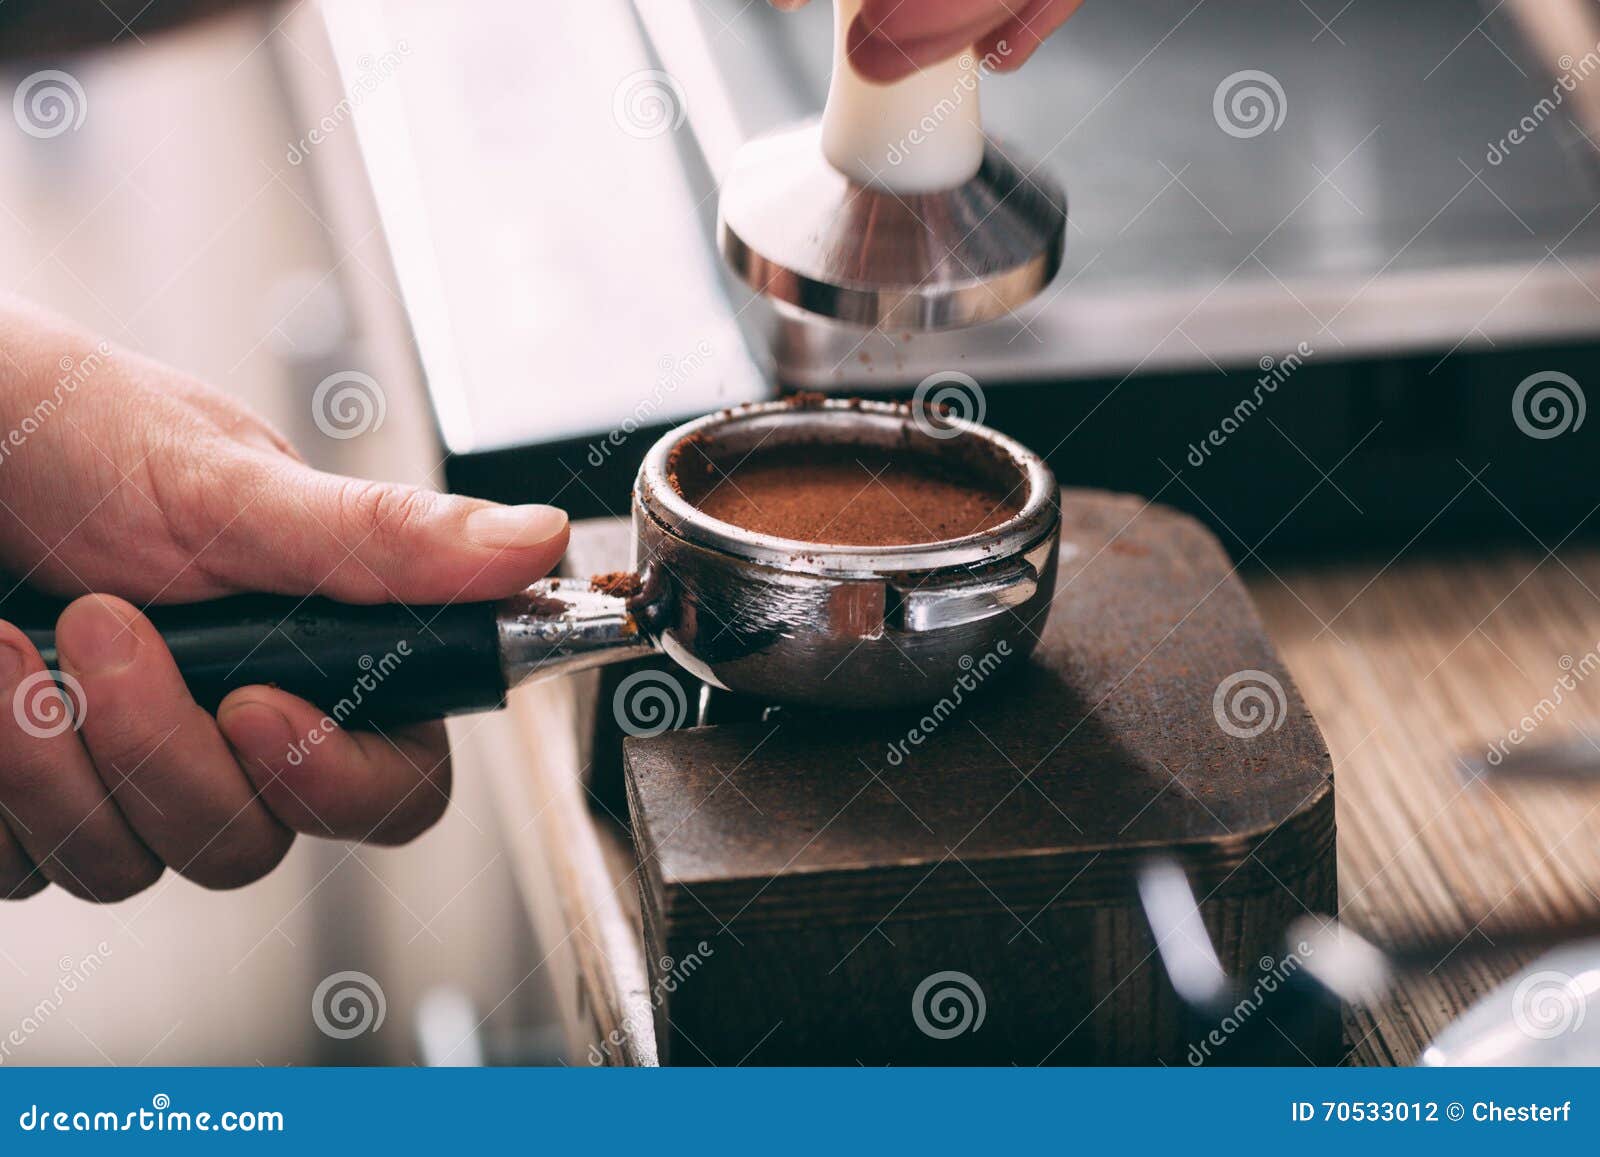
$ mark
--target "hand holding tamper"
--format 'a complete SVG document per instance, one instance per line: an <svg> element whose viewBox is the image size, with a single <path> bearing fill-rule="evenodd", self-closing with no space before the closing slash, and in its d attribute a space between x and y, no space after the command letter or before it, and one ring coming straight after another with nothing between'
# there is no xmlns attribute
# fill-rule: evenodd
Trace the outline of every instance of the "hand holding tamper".
<svg viewBox="0 0 1600 1157"><path fill-rule="evenodd" d="M725 259L741 280L785 309L864 326L920 331L968 325L1005 316L1041 291L1061 266L1067 211L1065 194L1041 167L1021 165L982 132L978 87L985 65L969 50L884 86L858 76L847 59L849 29L862 0L835 0L834 72L822 118L754 140L740 149L722 183L717 237Z"/></svg>

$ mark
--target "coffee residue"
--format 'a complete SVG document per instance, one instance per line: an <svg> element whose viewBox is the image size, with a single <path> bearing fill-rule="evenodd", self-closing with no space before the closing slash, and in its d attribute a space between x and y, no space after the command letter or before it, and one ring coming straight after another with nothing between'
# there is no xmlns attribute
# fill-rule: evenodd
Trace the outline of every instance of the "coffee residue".
<svg viewBox="0 0 1600 1157"><path fill-rule="evenodd" d="M1005 522L1020 510L1020 500L985 480L951 465L909 452L892 454L876 448L829 444L791 444L758 451L730 466L731 474L705 455L703 446L686 443L675 448L672 483L687 500L713 517L756 532L793 540L840 545L894 546L947 540L986 530Z"/></svg>
<svg viewBox="0 0 1600 1157"><path fill-rule="evenodd" d="M680 495L685 493L685 475L710 474L713 468L703 449L709 440L704 432L698 431L680 440L669 451L666 461L667 482L672 489Z"/></svg>
<svg viewBox="0 0 1600 1157"><path fill-rule="evenodd" d="M559 618L573 609L571 604L561 599L539 594L530 593L525 595L524 607L527 613L535 616L547 618Z"/></svg>
<svg viewBox="0 0 1600 1157"><path fill-rule="evenodd" d="M618 571L591 576L589 580L591 588L601 593L626 599L630 599L638 595L642 589L642 578L636 573Z"/></svg>

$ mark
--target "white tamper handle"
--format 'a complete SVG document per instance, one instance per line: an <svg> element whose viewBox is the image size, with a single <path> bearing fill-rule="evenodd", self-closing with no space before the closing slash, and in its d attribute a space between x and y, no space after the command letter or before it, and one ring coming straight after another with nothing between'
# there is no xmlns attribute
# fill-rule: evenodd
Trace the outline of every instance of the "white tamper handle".
<svg viewBox="0 0 1600 1157"><path fill-rule="evenodd" d="M862 0L835 0L834 58L832 76L821 125L821 146L829 163L851 180L898 193L925 193L955 188L973 177L981 166L985 145L979 108L977 64L970 50L888 85L873 84L858 76L846 58L848 29L862 7Z"/></svg>

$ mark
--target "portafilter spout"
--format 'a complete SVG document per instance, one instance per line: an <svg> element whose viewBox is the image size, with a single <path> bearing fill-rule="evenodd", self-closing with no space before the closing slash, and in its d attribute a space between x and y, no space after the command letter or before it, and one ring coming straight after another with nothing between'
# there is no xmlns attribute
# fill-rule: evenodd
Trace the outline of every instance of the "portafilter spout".
<svg viewBox="0 0 1600 1157"><path fill-rule="evenodd" d="M717 235L723 257L741 281L785 308L856 325L925 331L969 325L1005 316L1039 293L1058 271L1064 254L1067 204L1063 190L1040 166L1021 164L982 132L978 95L980 77L987 65L969 50L890 85L874 85L858 75L845 57L848 31L862 0L835 0L834 63L826 106L821 118L753 140L740 149L722 180Z"/></svg>

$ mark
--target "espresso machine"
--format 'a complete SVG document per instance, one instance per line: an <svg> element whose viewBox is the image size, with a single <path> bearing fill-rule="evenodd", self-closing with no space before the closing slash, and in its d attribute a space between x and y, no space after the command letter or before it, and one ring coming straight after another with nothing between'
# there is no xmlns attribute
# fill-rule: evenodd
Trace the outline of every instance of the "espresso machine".
<svg viewBox="0 0 1600 1157"><path fill-rule="evenodd" d="M1056 942L1084 945L1065 984L1045 983L1066 957L1022 945L1007 983L1035 1011L1108 980L1095 969L1148 951L1128 834L1183 845L1198 888L1227 879L1240 841L1282 828L1271 870L1315 911L1336 911L1333 788L1323 741L1229 567L1287 554L1330 554L1581 529L1593 499L1538 479L1585 476L1596 442L1575 397L1562 437L1544 437L1552 370L1580 383L1595 375L1600 275L1587 100L1515 143L1516 165L1495 162L1509 131L1599 35L1550 15L1571 6L1510 5L1492 15L1446 0L1389 9L1240 2L1177 11L1154 0L1088 5L1015 76L966 54L913 78L915 114L840 67L836 25L856 9L850 0L782 13L758 2L621 1L483 16L404 5L330 6L321 16L339 68L401 36L423 38L457 68L420 61L365 97L353 137L393 266L399 318L431 400L451 489L512 502L537 494L583 518L625 518L638 468L663 431L697 415L793 393L903 400L960 387L963 412L1037 451L1062 487L1138 494L1193 518L1178 518L1122 540L1145 500L1076 499L1061 521L1078 553L1062 573L1084 596L1058 606L1035 667L1060 678L984 701L982 725L1010 750L1058 723L1072 743L1037 752L1062 816L1034 802L991 851L1004 874L977 882L1045 909L1083 864L1104 905L1054 912ZM830 977L829 938L881 900L885 908L930 865L916 935L969 952L967 917L990 903L939 853L960 839L914 825L893 805L830 828L879 752L869 723L796 739L766 702L702 703L699 728L623 735L608 724L623 683L605 681L578 712L589 796L639 841L645 957L677 958L736 918L771 952L727 982L748 999L732 1061L775 1019L813 1034L778 1056L831 1059L826 999L768 1019L751 1011L784 994L767 976L812 952ZM1167 764L1207 783L1242 763L1212 720L1212 689L1241 669L1269 675L1281 698L1268 774L1238 785L1221 834L1173 791L1149 808L1140 775ZM1017 781L982 738L963 734L957 792L936 775L889 786L922 815L978 818ZM1150 1059L1138 1042L1180 1023L1172 992L1151 969L1102 1010L1127 1059ZM1286 925L1285 897L1261 880L1224 897L1233 931ZM1152 608L1168 604L1193 645L1167 668L1145 663ZM703 1045L732 1021L700 984L670 1018ZM783 836L843 829L864 841L797 869ZM526 43L585 44L583 67L526 68ZM987 1046L1035 1026L993 1000ZM597 535L575 547L584 574L622 564ZM1193 592L1147 588L1153 558L1200 583ZM918 1049L896 988L882 1039ZM1311 1011L1320 1047L1337 1051L1337 1007ZM1260 947L1233 933L1218 951L1230 973ZM1091 682L1090 649L1139 680ZM1099 852L1073 830L1085 814L1110 821ZM857 967L903 963L870 935ZM1109 772L1090 786L1127 797L1077 797L1083 765ZM1219 589L1227 603L1213 620L1184 613ZM1082 1036L1053 1058L1104 1059ZM1122 613L1138 590L1143 618Z"/></svg>
<svg viewBox="0 0 1600 1157"><path fill-rule="evenodd" d="M1400 545L1415 536L1471 543L1518 529L1564 534L1587 510L1577 494L1532 483L1533 470L1577 468L1593 453L1592 423L1562 438L1530 438L1510 419L1518 383L1550 369L1584 381L1600 316L1600 218L1586 215L1594 182L1592 101L1571 97L1498 166L1496 149L1582 53L1589 15L1581 5L1508 5L1488 16L1450 0L1332 14L1250 0L1176 13L1154 0L1087 6L1017 74L982 76L983 124L1033 184L1071 193L1061 270L1047 288L983 324L936 331L789 309L726 271L722 255L746 212L772 211L746 228L801 226L801 211L824 212L828 192L792 187L798 206L754 187L737 207L717 193L751 141L816 117L834 84L831 7L640 0L541 16L540 38L588 44L585 67L535 71L516 66L517 16L407 15L404 23L500 79L494 88L420 67L365 102L362 147L457 489L498 498L555 492L579 514L619 513L649 437L610 438L616 428L661 430L698 412L787 389L906 397L933 374L960 372L980 384L986 421L1042 451L1062 481L1148 494L1196 514L1242 556ZM394 39L376 17L328 15L335 45ZM932 128L936 137L973 123L977 91ZM504 389L510 365L538 388ZM1483 481L1511 511L1468 480L1487 463Z"/></svg>

